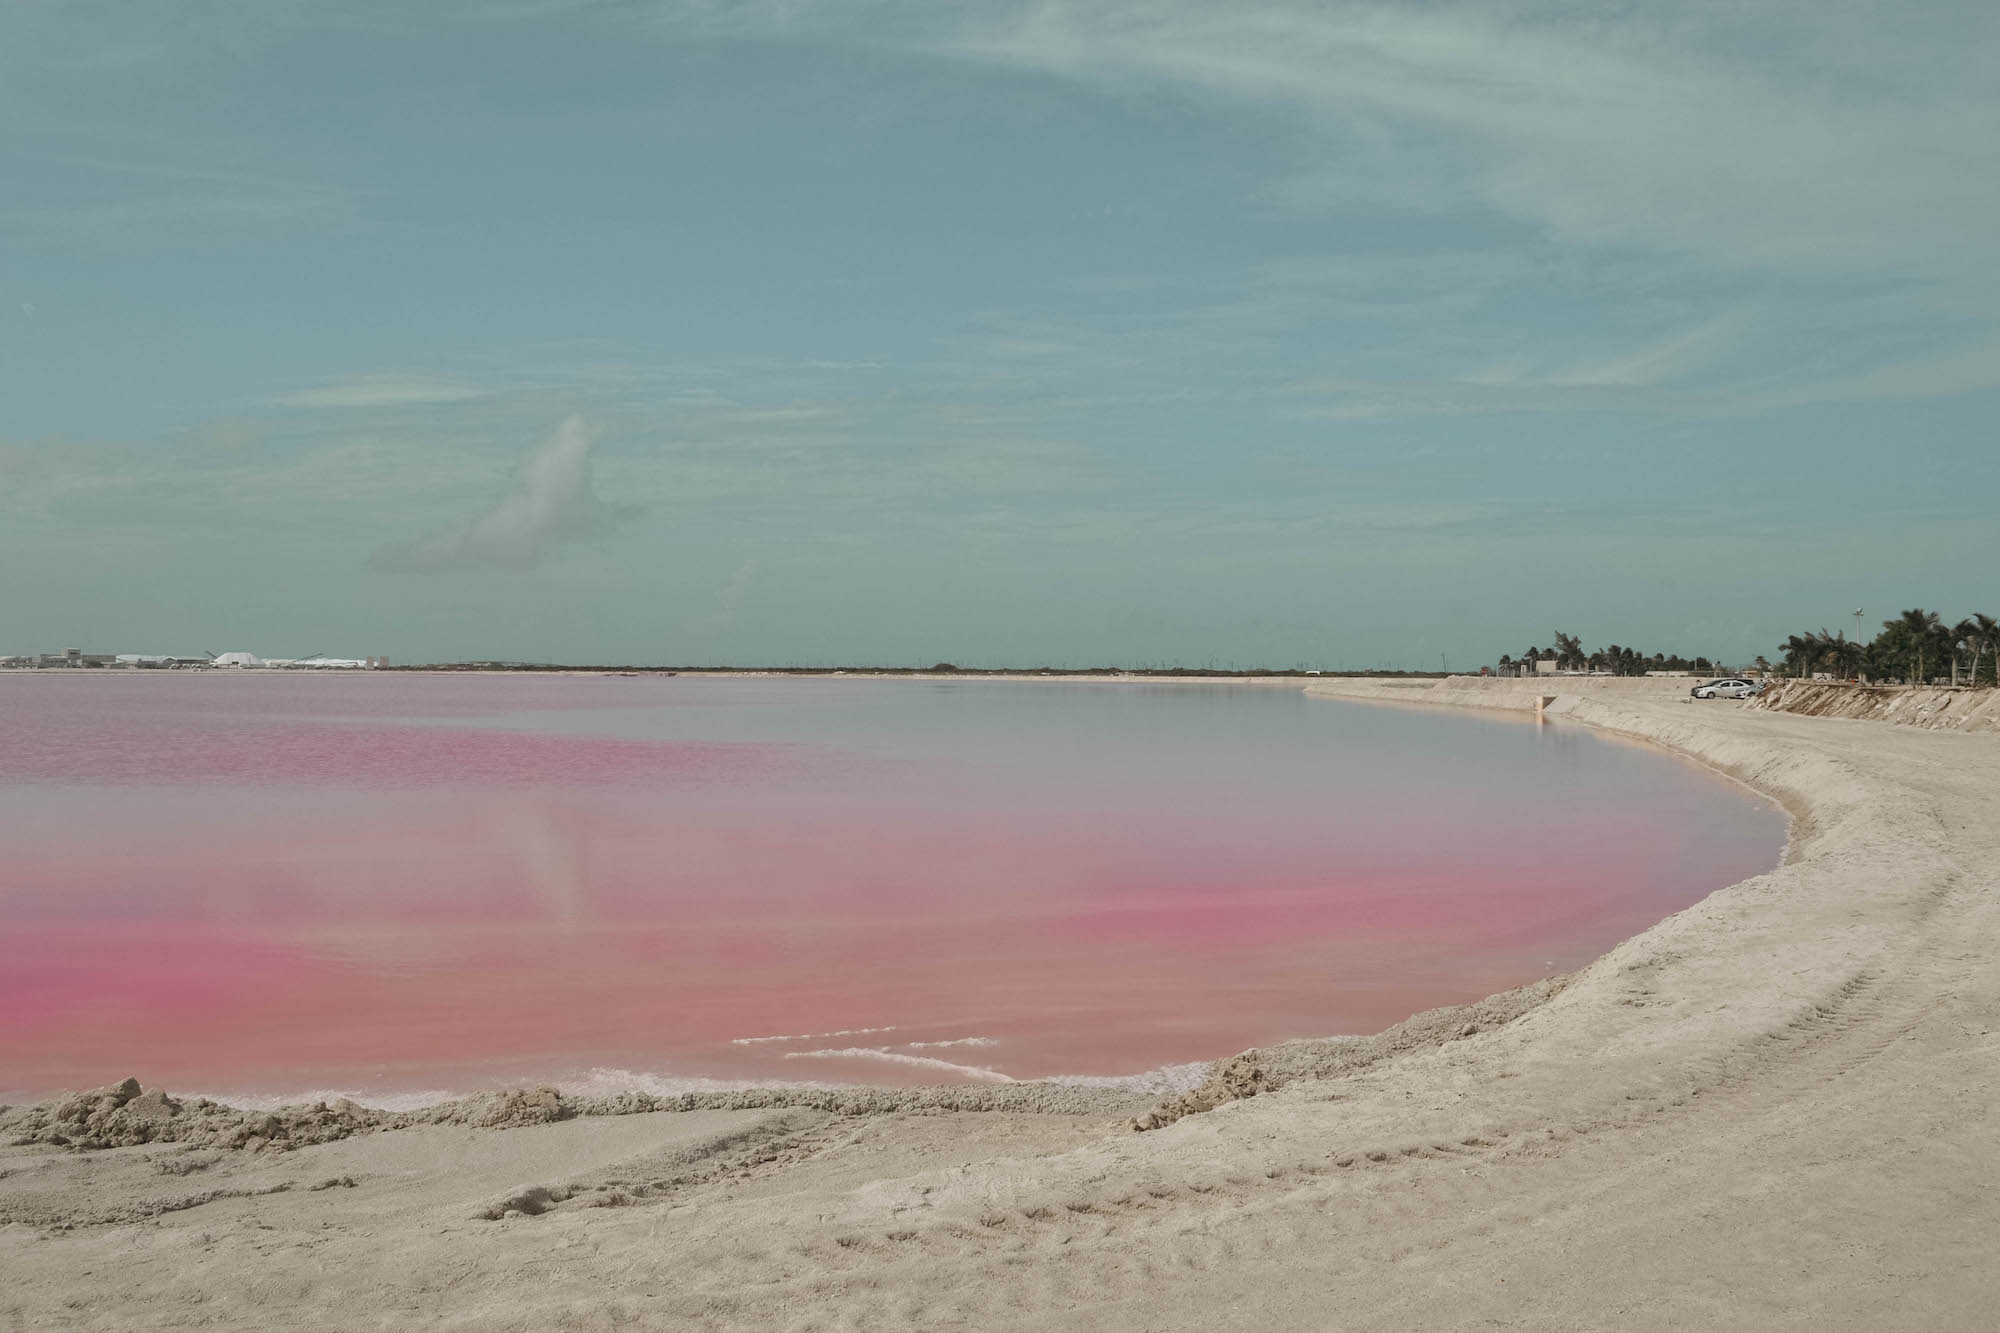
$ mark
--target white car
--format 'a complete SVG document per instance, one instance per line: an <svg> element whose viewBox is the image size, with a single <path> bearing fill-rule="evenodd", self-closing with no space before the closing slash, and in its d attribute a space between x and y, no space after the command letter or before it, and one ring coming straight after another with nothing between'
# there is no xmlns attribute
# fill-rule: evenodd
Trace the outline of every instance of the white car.
<svg viewBox="0 0 2000 1333"><path fill-rule="evenodd" d="M1691 691L1692 697L1698 699L1712 699L1716 698L1741 699L1750 698L1762 693L1764 687L1759 683L1740 678L1719 678L1694 687Z"/></svg>

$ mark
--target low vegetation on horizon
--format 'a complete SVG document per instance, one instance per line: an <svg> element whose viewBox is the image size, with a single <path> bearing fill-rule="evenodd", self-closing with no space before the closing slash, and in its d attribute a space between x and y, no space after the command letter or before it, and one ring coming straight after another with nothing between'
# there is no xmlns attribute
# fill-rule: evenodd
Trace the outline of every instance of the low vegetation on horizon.
<svg viewBox="0 0 2000 1333"><path fill-rule="evenodd" d="M1533 663L1552 660L1556 671L1586 671L1626 676L1641 676L1653 671L1716 671L1722 669L1719 664L1704 656L1688 658L1677 654L1656 653L1649 656L1639 650L1614 643L1594 652L1585 652L1579 637L1558 631L1554 634L1555 646L1546 649L1533 645L1518 659L1503 653L1498 664L1504 674L1511 670L1534 670Z"/></svg>

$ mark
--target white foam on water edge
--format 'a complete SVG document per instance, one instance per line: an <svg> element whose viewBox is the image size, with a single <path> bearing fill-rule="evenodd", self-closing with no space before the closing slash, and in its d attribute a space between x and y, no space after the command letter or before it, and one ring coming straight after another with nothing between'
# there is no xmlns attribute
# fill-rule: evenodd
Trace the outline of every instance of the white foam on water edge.
<svg viewBox="0 0 2000 1333"><path fill-rule="evenodd" d="M370 1109L394 1113L417 1111L464 1098L541 1085L552 1086L568 1098L608 1098L634 1092L661 1097L753 1091L838 1091L871 1086L863 1080L725 1078L660 1073L601 1066L570 1076L450 1089L435 1088L389 1092L347 1088L317 1088L279 1092L173 1092L179 1100L205 1099L246 1111L268 1111L290 1106L347 1100ZM1184 1062L1124 1075L1058 1074L1023 1080L990 1068L959 1063L885 1047L846 1047L787 1052L784 1059L873 1061L934 1070L978 1082L1003 1083L1024 1082L1083 1089L1098 1089L1156 1095L1176 1095L1199 1086L1207 1077L1213 1061ZM909 1047L987 1047L1001 1044L994 1038L975 1037L905 1045ZM1355 1040L1341 1036L1322 1040Z"/></svg>
<svg viewBox="0 0 2000 1333"><path fill-rule="evenodd" d="M659 1074L612 1067L596 1067L579 1076L555 1081L554 1086L567 1098L606 1098L628 1093L644 1093L660 1097L759 1090L834 1090L848 1085L810 1080L752 1079Z"/></svg>
<svg viewBox="0 0 2000 1333"><path fill-rule="evenodd" d="M872 1060L949 1072L982 1081L1001 1082L1015 1082L1011 1076L989 1068L959 1064L931 1057L917 1056L878 1047L848 1047L844 1048L786 1052L784 1059L849 1059Z"/></svg>
<svg viewBox="0 0 2000 1333"><path fill-rule="evenodd" d="M873 1027L862 1027L813 1033L744 1037L732 1039L730 1044L741 1046L822 1040L835 1037L869 1035L897 1031L896 1025Z"/></svg>
<svg viewBox="0 0 2000 1333"><path fill-rule="evenodd" d="M1065 1087L1120 1090L1159 1095L1176 1095L1198 1088L1208 1077L1213 1061L1194 1061L1164 1066L1130 1075L1112 1076L1082 1075L1052 1075L1037 1081Z"/></svg>

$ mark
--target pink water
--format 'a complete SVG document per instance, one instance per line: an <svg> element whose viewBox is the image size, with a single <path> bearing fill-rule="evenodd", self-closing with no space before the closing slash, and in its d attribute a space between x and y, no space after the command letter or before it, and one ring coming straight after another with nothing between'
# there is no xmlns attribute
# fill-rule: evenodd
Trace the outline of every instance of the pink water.
<svg viewBox="0 0 2000 1333"><path fill-rule="evenodd" d="M703 1079L898 1083L1137 1073L1286 1037L1357 1033L1586 962L1620 939L1777 859L1785 830L1775 809L1675 758L1556 725L1310 700L1287 688L773 679L74 672L0 676L0 1100L121 1079L232 1096L339 1090L377 1098L541 1080L675 1088Z"/></svg>

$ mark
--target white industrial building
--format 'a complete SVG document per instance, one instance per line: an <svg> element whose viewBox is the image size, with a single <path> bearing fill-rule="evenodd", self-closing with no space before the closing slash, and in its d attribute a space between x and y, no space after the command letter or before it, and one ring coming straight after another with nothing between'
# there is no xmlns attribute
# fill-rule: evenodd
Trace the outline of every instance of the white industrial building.
<svg viewBox="0 0 2000 1333"><path fill-rule="evenodd" d="M228 652L215 657L209 665L220 668L363 670L388 666L387 658L335 658L322 655L305 658L261 658L249 652Z"/></svg>

